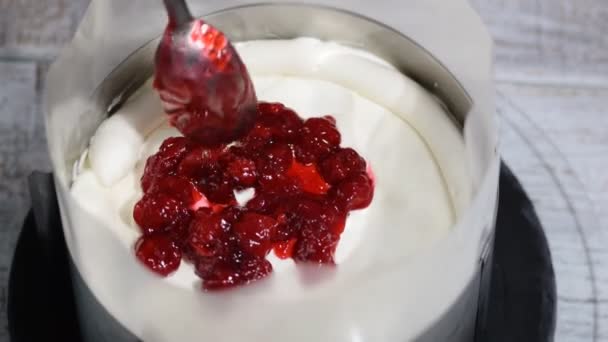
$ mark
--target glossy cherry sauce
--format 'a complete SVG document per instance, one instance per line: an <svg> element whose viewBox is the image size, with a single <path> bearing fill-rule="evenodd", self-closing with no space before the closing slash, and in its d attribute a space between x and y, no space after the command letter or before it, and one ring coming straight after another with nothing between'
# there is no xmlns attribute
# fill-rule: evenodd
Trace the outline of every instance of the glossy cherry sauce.
<svg viewBox="0 0 608 342"><path fill-rule="evenodd" d="M134 217L143 234L136 246L136 256L149 268L164 277L176 270L182 260L193 263L205 289L220 289L248 283L263 278L272 272L272 267L266 257L273 251L279 258L291 258L299 263L334 264L334 255L350 211L365 208L371 203L375 186L368 173L365 160L353 149L340 146L341 137L333 117L328 116L303 120L293 111L278 103L258 103L256 123L246 136L229 144L209 147L189 137L175 137L166 139L156 154L148 158L141 184L145 194L134 207ZM234 193L250 188L256 189L254 197L246 203L238 204Z"/></svg>

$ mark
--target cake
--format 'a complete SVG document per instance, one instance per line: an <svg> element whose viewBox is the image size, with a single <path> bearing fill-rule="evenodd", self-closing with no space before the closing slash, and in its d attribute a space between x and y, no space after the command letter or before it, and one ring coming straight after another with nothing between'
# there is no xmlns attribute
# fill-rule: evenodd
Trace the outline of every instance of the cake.
<svg viewBox="0 0 608 342"><path fill-rule="evenodd" d="M431 270L421 268L392 280L390 273L378 276L388 265L420 262L451 230L470 202L472 184L460 162L465 159L464 138L440 102L423 88L385 61L366 51L311 38L300 38L291 40L246 41L235 45L251 74L259 101L281 102L305 118L331 114L336 120L344 144L354 148L372 167L375 180L374 200L367 209L351 212L335 255L336 268L311 267L269 256L274 273L262 281L222 293L203 293L190 263L181 263L176 272L162 279L141 265L134 256L134 246L141 233L133 219L132 208L142 195L140 181L148 157L155 153L166 138L181 135L167 121L160 101L149 80L116 113L101 124L75 168L71 193L79 208L72 211L72 224L93 242L96 235L104 237L97 246L93 243L77 266L98 299L129 330L145 341L191 341L203 339L229 341L253 340L328 341L353 340L357 334L354 323L370 328L363 334L373 340L407 340L415 337L440 316L448 305L439 293L436 302L426 301L424 307L389 308L381 293L376 299L357 296L357 283L383 288L394 296L416 297L416 290L400 287L404 276L423 280ZM467 275L450 275L448 270L445 277L454 283L455 292L466 281ZM132 289L125 292L125 283Z"/></svg>

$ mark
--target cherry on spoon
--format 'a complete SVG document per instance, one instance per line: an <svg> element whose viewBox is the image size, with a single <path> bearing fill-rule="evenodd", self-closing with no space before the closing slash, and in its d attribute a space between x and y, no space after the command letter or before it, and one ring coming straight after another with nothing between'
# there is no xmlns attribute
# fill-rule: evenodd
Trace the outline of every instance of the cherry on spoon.
<svg viewBox="0 0 608 342"><path fill-rule="evenodd" d="M165 112L170 116L171 123L185 136L196 140L205 145L212 146L230 142L246 134L255 122L257 100L254 88L246 68L233 46L223 33L202 20L193 18L184 0L163 0L168 13L169 21L156 53L154 86L161 98Z"/></svg>

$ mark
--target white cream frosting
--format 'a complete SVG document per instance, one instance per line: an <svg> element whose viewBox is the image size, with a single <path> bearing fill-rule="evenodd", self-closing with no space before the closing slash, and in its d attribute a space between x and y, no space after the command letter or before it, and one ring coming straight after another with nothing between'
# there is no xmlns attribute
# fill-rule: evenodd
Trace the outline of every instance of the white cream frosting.
<svg viewBox="0 0 608 342"><path fill-rule="evenodd" d="M470 182L464 169L464 143L461 135L438 102L420 86L380 59L366 52L314 39L303 38L289 41L254 41L236 45L252 76L260 100L282 102L304 117L333 114L342 134L344 146L352 146L372 165L376 178L375 198L368 209L351 213L335 257L340 266L319 285L313 286L303 279L303 268L290 262L271 258L275 272L259 286L233 291L229 297L218 297L200 292L192 267L184 263L176 273L165 279L152 279L164 286L134 293L131 303L117 303L103 294L98 294L111 311L142 339L146 333L146 327L167 318L138 307L158 308L165 298L158 300L159 293L174 297L174 303L196 299L204 309L198 310L184 304L183 309L197 319L183 321L186 332L173 328L145 337L153 341L177 340L186 341L214 336L231 323L237 324L247 309L224 312L222 324L217 323L215 308L244 299L240 294L248 293L247 301L268 300L266 316L275 318L292 303L299 303L306 298L322 298L341 288L349 282L368 275L385 262L416 255L447 234L470 200ZM81 207L101 224L120 246L130 257L119 261L118 267L141 270L141 281L147 282L149 276L132 254L132 246L140 234L132 218L132 206L141 195L139 182L146 158L157 150L164 138L180 134L167 124L158 98L148 82L119 111L100 126L91 142L88 155L80 166L71 191ZM266 333L252 327L250 339L271 341L285 335ZM96 278L94 270L85 270L89 278L112 287L124 280ZM422 314L420 327L429 323L439 312ZM229 332L222 341L240 341L238 332ZM413 337L417 330L413 328L402 337ZM259 324L270 322L258 317ZM311 329L321 323L310 322Z"/></svg>

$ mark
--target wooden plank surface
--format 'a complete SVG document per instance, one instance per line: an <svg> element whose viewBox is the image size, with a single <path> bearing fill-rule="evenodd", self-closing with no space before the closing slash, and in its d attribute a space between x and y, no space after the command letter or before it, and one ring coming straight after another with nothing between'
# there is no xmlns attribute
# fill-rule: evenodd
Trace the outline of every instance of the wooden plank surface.
<svg viewBox="0 0 608 342"><path fill-rule="evenodd" d="M533 90L501 84L499 88L498 104L501 121L502 152L508 163L519 177L534 202L541 221L544 225L552 252L558 287L558 310L557 341L607 341L605 314L601 307L607 302L608 288L608 255L606 231L599 218L597 204L590 199L588 190L576 169L583 169L590 166L584 160L575 165L568 160L573 153L566 154L559 149L563 139L571 134L547 133L546 128L569 124L557 114L539 124L535 122L536 115L530 115L526 108L533 108L537 100L550 106L556 88L548 88L530 99L516 97L509 93L515 88L527 94ZM582 116L594 116L593 109L577 111ZM565 97L558 100L562 106L567 106L572 99ZM584 155L590 153L582 147L576 154ZM561 123L548 125L548 121L557 121Z"/></svg>
<svg viewBox="0 0 608 342"><path fill-rule="evenodd" d="M545 137L550 140L561 153L586 188L590 190L587 194L599 216L600 224L604 227L608 227L608 211L602 209L608 208L608 179L606 170L608 154L608 88L604 89L536 86L499 84L500 96L509 100L529 117L530 122L544 132Z"/></svg>
<svg viewBox="0 0 608 342"><path fill-rule="evenodd" d="M69 41L89 1L77 0L0 0L0 58L27 59L39 59L46 60L54 58L65 43Z"/></svg>
<svg viewBox="0 0 608 342"><path fill-rule="evenodd" d="M27 206L28 197L23 178L32 167L36 167L35 154L39 156L45 148L43 144L35 144L33 137L41 131L35 126L40 126L32 99L36 98L35 84L36 80L36 64L27 62L19 63L0 63L0 138L0 309L0 341L7 341L6 322L6 285L13 249L19 230L19 226ZM27 156L31 151L35 155Z"/></svg>
<svg viewBox="0 0 608 342"><path fill-rule="evenodd" d="M497 78L505 81L541 84L565 84L608 87L608 12L608 1L602 0L472 0L474 4L489 27L496 41Z"/></svg>
<svg viewBox="0 0 608 342"><path fill-rule="evenodd" d="M556 341L608 341L608 171L608 88L608 0L472 0L496 39L496 71L503 154L531 195L546 229L553 254L558 281L559 309ZM7 341L5 307L7 274L13 247L28 201L24 178L31 170L49 168L39 104L42 80L48 65L71 36L89 0L0 0L0 342Z"/></svg>

